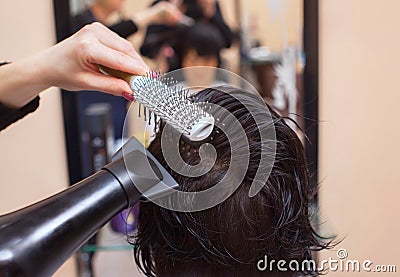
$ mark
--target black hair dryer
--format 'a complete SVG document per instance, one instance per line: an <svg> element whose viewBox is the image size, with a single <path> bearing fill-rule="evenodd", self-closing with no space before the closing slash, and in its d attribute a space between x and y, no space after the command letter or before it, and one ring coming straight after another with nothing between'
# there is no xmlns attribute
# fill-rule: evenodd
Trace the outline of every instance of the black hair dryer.
<svg viewBox="0 0 400 277"><path fill-rule="evenodd" d="M178 184L142 144L132 137L115 155L112 162L93 175L57 194L32 205L0 217L0 277L41 276L50 276L87 240L106 223L122 210L135 204L142 196L148 199L153 199L164 196L174 191Z"/></svg>

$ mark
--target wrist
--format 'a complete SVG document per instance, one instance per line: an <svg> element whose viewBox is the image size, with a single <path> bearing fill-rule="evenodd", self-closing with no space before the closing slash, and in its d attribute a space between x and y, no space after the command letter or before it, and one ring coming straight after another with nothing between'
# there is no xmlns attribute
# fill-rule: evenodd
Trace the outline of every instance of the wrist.
<svg viewBox="0 0 400 277"><path fill-rule="evenodd" d="M24 61L21 62L19 66L24 67L20 70L23 71L25 75L25 79L28 85L41 87L45 89L54 85L51 79L51 72L48 68L50 64L48 58L46 60L46 55L43 55L42 52L32 56Z"/></svg>
<svg viewBox="0 0 400 277"><path fill-rule="evenodd" d="M151 10L145 10L136 14L132 17L133 22L139 27L137 28L143 28L150 24L154 19L155 15L154 14Z"/></svg>
<svg viewBox="0 0 400 277"><path fill-rule="evenodd" d="M72 47L72 45L66 45L62 42L51 47L32 56L28 63L31 68L27 73L30 77L31 85L41 85L43 90L52 87L60 87L64 81L63 78L65 71L69 71L69 63L74 62L76 59L67 52L63 50L69 47L67 46Z"/></svg>
<svg viewBox="0 0 400 277"><path fill-rule="evenodd" d="M43 84L41 75L38 71L38 65L33 56L26 59L9 64L1 67L0 72L1 79L5 80L0 88L0 102L12 108L19 108L30 102L34 98L43 90L50 86Z"/></svg>

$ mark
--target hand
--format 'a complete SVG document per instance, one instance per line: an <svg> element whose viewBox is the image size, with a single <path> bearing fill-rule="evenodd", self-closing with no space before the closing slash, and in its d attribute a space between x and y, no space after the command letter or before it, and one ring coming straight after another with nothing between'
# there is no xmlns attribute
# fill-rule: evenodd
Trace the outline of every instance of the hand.
<svg viewBox="0 0 400 277"><path fill-rule="evenodd" d="M165 72L169 71L169 67L168 58L172 58L175 54L175 52L173 48L171 46L167 45L163 45L160 50L158 54L155 58L154 60L157 67L156 70L162 73L167 73Z"/></svg>
<svg viewBox="0 0 400 277"><path fill-rule="evenodd" d="M155 24L176 25L182 20L183 14L175 4L166 1L162 1L149 8L148 11L150 15L150 21L149 23Z"/></svg>
<svg viewBox="0 0 400 277"><path fill-rule="evenodd" d="M85 27L69 38L37 54L16 62L0 67L0 102L5 105L16 108L22 107L44 90L52 86L57 86L69 90L95 90L117 95L124 95L128 99L133 98L131 89L125 81L99 73L98 64L133 74L142 75L150 70L133 48L131 44L99 23L94 23Z"/></svg>
<svg viewBox="0 0 400 277"><path fill-rule="evenodd" d="M197 2L200 7L203 11L204 16L207 18L211 18L215 15L216 11L217 4L216 0L197 0Z"/></svg>
<svg viewBox="0 0 400 277"><path fill-rule="evenodd" d="M57 86L69 90L94 90L101 91L115 95L122 95L123 92L132 94L130 87L125 81L109 76L107 76L99 72L98 65L103 65L111 68L138 75L142 75L150 70L139 55L134 49L131 43L117 35L106 27L99 23L94 23L84 27L71 37L41 53L44 64L44 75L49 86Z"/></svg>

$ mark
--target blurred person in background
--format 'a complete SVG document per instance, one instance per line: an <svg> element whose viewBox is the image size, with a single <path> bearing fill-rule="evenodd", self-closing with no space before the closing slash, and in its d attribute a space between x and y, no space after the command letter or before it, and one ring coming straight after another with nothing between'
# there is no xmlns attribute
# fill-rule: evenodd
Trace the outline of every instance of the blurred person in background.
<svg viewBox="0 0 400 277"><path fill-rule="evenodd" d="M148 26L144 40L140 50L141 54L152 59L155 59L157 64L162 65L157 69L163 72L174 70L182 67L182 62L183 54L180 48L184 34L188 26L180 25L172 27L165 24L153 24ZM195 24L201 22L213 25L221 35L222 39L222 48L229 48L231 45L233 36L231 30L224 20L219 4L217 0L170 0L170 2L177 6L185 15L193 19ZM163 2L169 2L165 0L156 0L151 6L155 6Z"/></svg>
<svg viewBox="0 0 400 277"><path fill-rule="evenodd" d="M129 18L120 20L114 24L107 26L113 31L125 39L137 32L139 28L143 28L149 24L158 24L175 25L182 19L182 13L172 3L164 2L157 5L155 5L147 9L136 13ZM92 4L86 9L72 18L72 32L75 32L87 24L95 22L100 22L106 25L110 16L115 13L121 12L123 6L124 0L94 0Z"/></svg>
<svg viewBox="0 0 400 277"><path fill-rule="evenodd" d="M184 34L179 48L182 54L182 68L197 67L197 66L208 67L207 69L191 69L182 71L184 82L179 84L189 89L192 93L207 87L213 87L227 84L221 80L218 80L216 68L221 67L220 52L224 45L224 38L215 26L207 22L198 22L193 26L188 28ZM199 70L201 70L201 74L199 74Z"/></svg>

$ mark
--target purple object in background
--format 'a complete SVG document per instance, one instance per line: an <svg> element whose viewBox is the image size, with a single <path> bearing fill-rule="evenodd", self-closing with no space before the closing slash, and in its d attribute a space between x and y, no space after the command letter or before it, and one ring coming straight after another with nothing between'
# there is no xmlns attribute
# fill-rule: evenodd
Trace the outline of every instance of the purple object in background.
<svg viewBox="0 0 400 277"><path fill-rule="evenodd" d="M132 233L132 232L136 231L137 227L137 222L139 210L139 202L132 207L124 210L117 215L110 221L111 227L111 229L115 232L126 234Z"/></svg>

